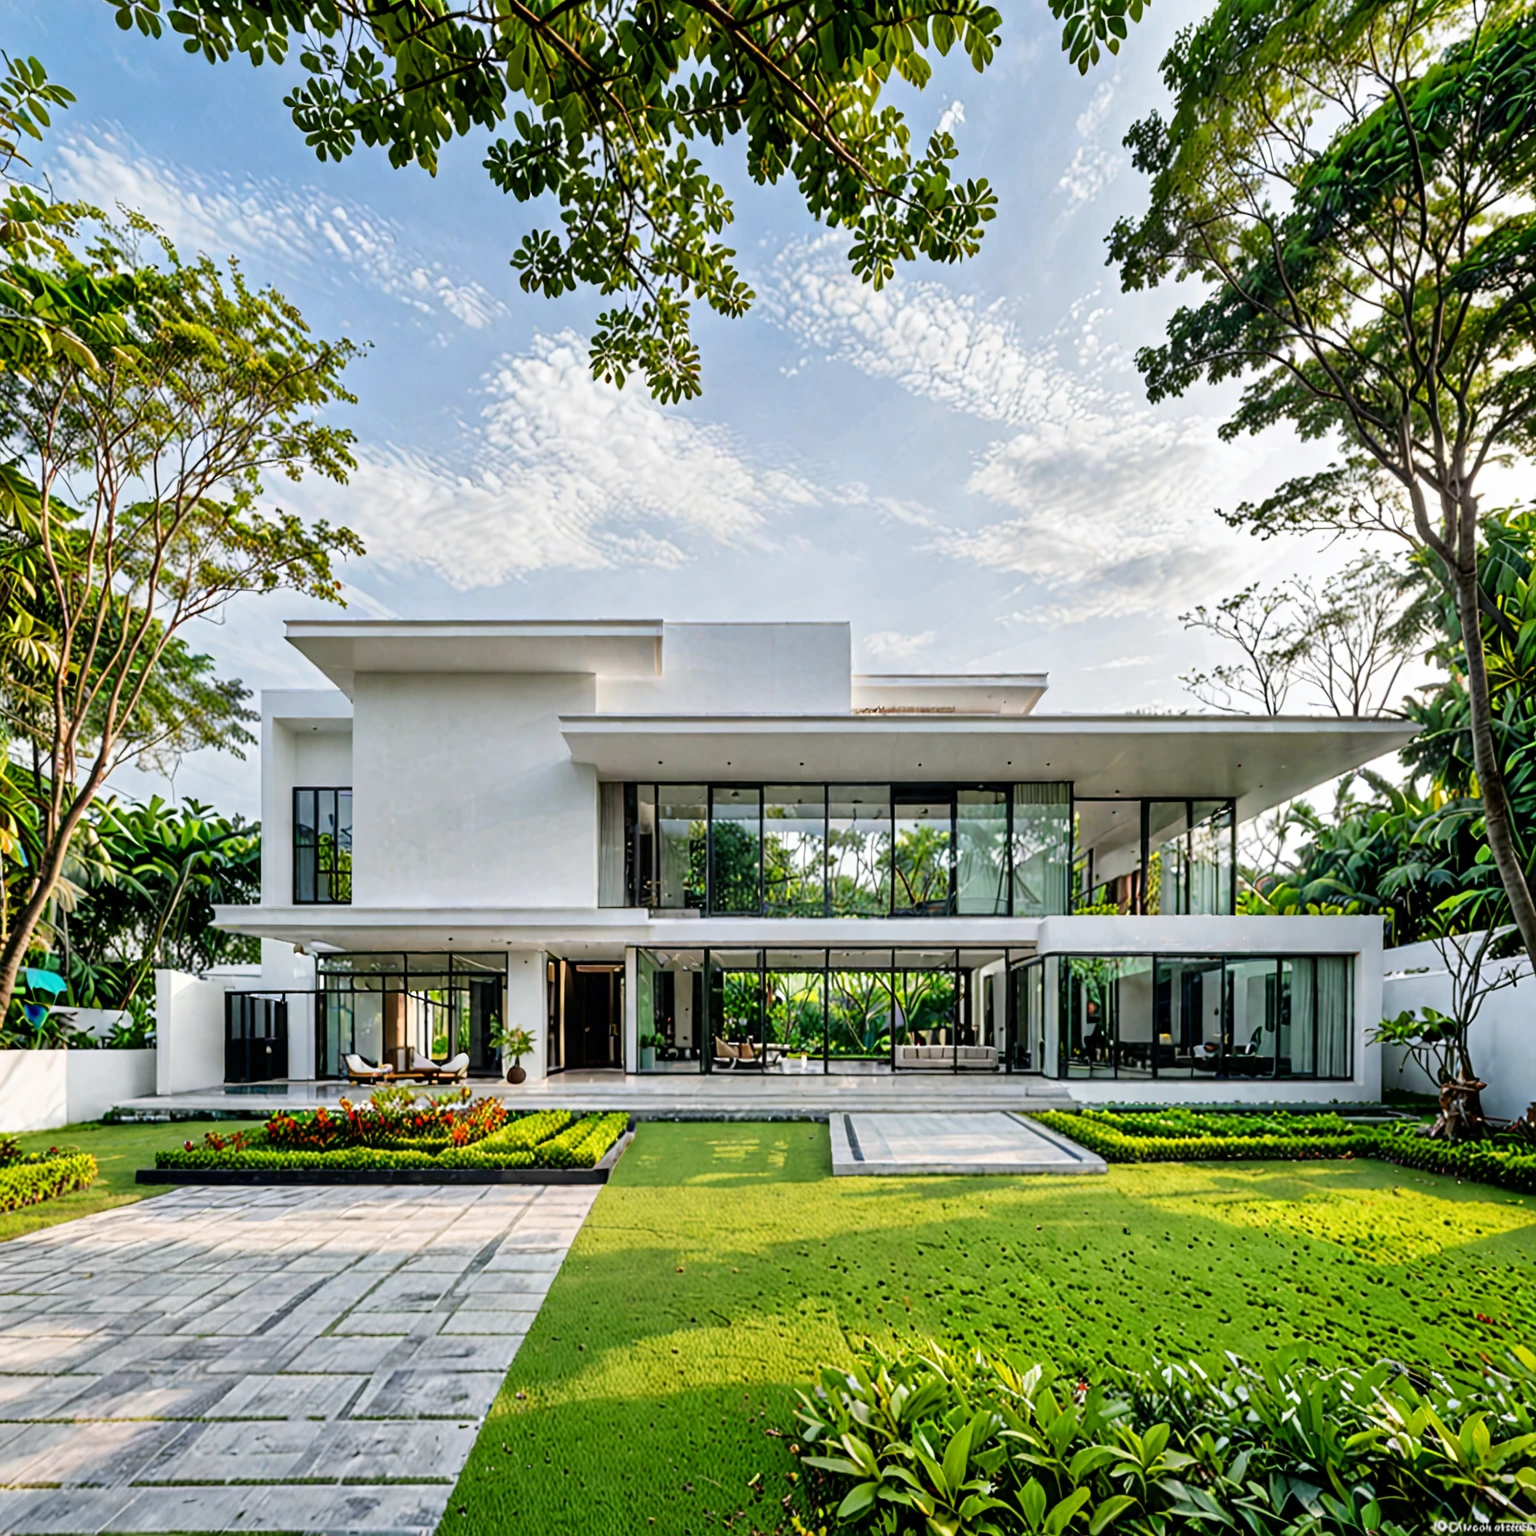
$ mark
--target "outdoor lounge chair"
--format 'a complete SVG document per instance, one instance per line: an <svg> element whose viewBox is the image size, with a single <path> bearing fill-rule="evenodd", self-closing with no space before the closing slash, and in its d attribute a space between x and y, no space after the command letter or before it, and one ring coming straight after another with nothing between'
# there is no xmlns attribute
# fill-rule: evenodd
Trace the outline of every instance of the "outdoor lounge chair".
<svg viewBox="0 0 1536 1536"><path fill-rule="evenodd" d="M349 1080L355 1083L390 1081L395 1075L388 1067L371 1065L360 1056L354 1053L348 1053L342 1058Z"/></svg>
<svg viewBox="0 0 1536 1536"><path fill-rule="evenodd" d="M398 1075L430 1082L454 1081L466 1075L469 1063L468 1054L461 1052L442 1065L412 1048L410 1052L409 1068Z"/></svg>

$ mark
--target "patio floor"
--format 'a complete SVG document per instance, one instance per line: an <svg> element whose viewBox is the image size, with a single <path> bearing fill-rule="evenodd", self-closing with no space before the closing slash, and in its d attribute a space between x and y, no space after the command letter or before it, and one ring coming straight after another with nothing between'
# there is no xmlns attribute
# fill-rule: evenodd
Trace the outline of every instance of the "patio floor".
<svg viewBox="0 0 1536 1536"><path fill-rule="evenodd" d="M835 1176L930 1174L1106 1174L1105 1160L1066 1138L1006 1113L945 1113L842 1113L830 1118L832 1169Z"/></svg>
<svg viewBox="0 0 1536 1536"><path fill-rule="evenodd" d="M401 1535L434 1532L483 1418L597 1192L591 1187L185 1189L0 1244L0 1532L315 1531Z"/></svg>
<svg viewBox="0 0 1536 1536"><path fill-rule="evenodd" d="M723 1072L710 1074L625 1074L611 1070L571 1070L513 1087L501 1079L470 1079L475 1094L499 1095L518 1108L560 1107L575 1110L623 1110L665 1118L758 1119L786 1116L823 1117L838 1111L986 1111L1070 1109L1076 1106L1067 1084L1024 1075L909 1072L853 1074ZM341 1097L365 1098L368 1088L332 1082L293 1081L250 1085L224 1085L184 1093L127 1100L119 1108L144 1114L234 1112L263 1116L277 1109L334 1106Z"/></svg>

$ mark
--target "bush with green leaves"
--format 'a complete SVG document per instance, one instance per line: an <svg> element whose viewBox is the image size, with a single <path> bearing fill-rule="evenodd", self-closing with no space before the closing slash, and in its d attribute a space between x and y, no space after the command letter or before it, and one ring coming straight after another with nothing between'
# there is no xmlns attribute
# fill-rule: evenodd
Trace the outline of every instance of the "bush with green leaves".
<svg viewBox="0 0 1536 1536"><path fill-rule="evenodd" d="M1522 1345L1477 1375L1417 1377L1392 1362L1325 1369L1289 1351L1258 1365L1235 1358L1106 1371L1094 1382L1057 1375L1054 1367L1005 1354L954 1360L933 1344L924 1353L888 1354L868 1344L849 1368L825 1368L815 1392L801 1392L795 1449L806 1472L799 1530L868 1532L888 1536L1063 1536L1069 1532L1171 1536L1227 1530L1257 1536L1367 1532L1390 1536L1422 1532L1431 1517L1482 1522L1536 1516L1536 1355Z"/></svg>
<svg viewBox="0 0 1536 1536"><path fill-rule="evenodd" d="M1354 1134L1358 1127L1335 1113L1292 1113L1281 1111L1242 1113L1225 1113L1178 1106L1143 1111L1083 1109L1081 1116L1130 1136L1159 1138L1178 1137L1277 1137L1287 1139L1330 1137Z"/></svg>
<svg viewBox="0 0 1536 1536"><path fill-rule="evenodd" d="M1507 1142L1472 1142L1455 1144L1423 1135L1417 1127L1394 1127L1376 1134L1374 1156L1399 1165L1526 1192L1536 1192L1536 1145Z"/></svg>
<svg viewBox="0 0 1536 1536"><path fill-rule="evenodd" d="M1047 1110L1032 1117L1045 1126L1066 1136L1110 1162L1142 1162L1273 1159L1290 1160L1369 1155L1375 1147L1372 1130L1340 1121L1339 1131L1316 1130L1298 1135L1279 1130L1245 1127L1241 1133L1213 1133L1209 1126L1160 1135L1146 1128L1157 1116L1136 1117L1144 1123L1134 1133L1122 1127L1122 1116L1108 1112L1067 1113ZM1245 1118L1233 1116L1212 1116L1213 1121ZM1307 1117L1324 1121L1329 1116Z"/></svg>
<svg viewBox="0 0 1536 1536"><path fill-rule="evenodd" d="M452 1148L441 1155L442 1166L523 1166L523 1163L509 1164L503 1160L510 1155L527 1156L531 1164L531 1150L562 1132L575 1118L570 1110L553 1109L535 1112L512 1121L486 1138L471 1145Z"/></svg>
<svg viewBox="0 0 1536 1536"><path fill-rule="evenodd" d="M554 1168L592 1168L624 1134L628 1124L628 1114L620 1112L588 1117L578 1122L560 1135L536 1149L536 1158L539 1166Z"/></svg>
<svg viewBox="0 0 1536 1536"><path fill-rule="evenodd" d="M88 1188L97 1177L98 1167L94 1156L76 1151L53 1148L46 1153L20 1156L0 1165L0 1214Z"/></svg>

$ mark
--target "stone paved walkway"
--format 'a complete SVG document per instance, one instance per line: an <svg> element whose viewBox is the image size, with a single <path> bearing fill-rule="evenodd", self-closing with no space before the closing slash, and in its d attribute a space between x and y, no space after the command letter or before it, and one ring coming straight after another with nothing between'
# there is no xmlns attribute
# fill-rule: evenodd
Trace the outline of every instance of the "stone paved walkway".
<svg viewBox="0 0 1536 1536"><path fill-rule="evenodd" d="M434 1531L484 1416L598 1190L591 1187L186 1188L0 1244L0 1533L296 1531L411 1533Z"/></svg>
<svg viewBox="0 0 1536 1536"><path fill-rule="evenodd" d="M832 1114L829 1125L834 1176L925 1174L1103 1174L1108 1170L1102 1158L1034 1121L1003 1113Z"/></svg>

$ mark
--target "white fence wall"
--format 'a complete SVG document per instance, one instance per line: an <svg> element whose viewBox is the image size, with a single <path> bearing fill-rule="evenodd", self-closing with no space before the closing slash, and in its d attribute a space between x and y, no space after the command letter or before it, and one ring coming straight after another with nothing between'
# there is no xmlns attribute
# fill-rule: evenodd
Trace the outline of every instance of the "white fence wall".
<svg viewBox="0 0 1536 1536"><path fill-rule="evenodd" d="M1526 963L1519 983L1487 997L1468 1038L1473 1067L1489 1087L1482 1099L1486 1112L1509 1120L1522 1114L1536 1099L1536 984ZM1405 1010L1430 1006L1449 1013L1451 1002L1450 979L1432 942L1387 949L1384 953L1383 1015L1390 1018ZM1437 1089L1400 1048L1382 1047L1382 1086L1429 1094Z"/></svg>
<svg viewBox="0 0 1536 1536"><path fill-rule="evenodd" d="M224 1077L225 994L228 989L224 980L207 980L176 971L156 970L157 1067L154 1091L161 1095L191 1091L223 1084Z"/></svg>
<svg viewBox="0 0 1536 1536"><path fill-rule="evenodd" d="M156 1077L156 1052L152 1050L24 1050L0 1052L0 1132L47 1130L100 1118L108 1109L124 1101L154 1092Z"/></svg>

